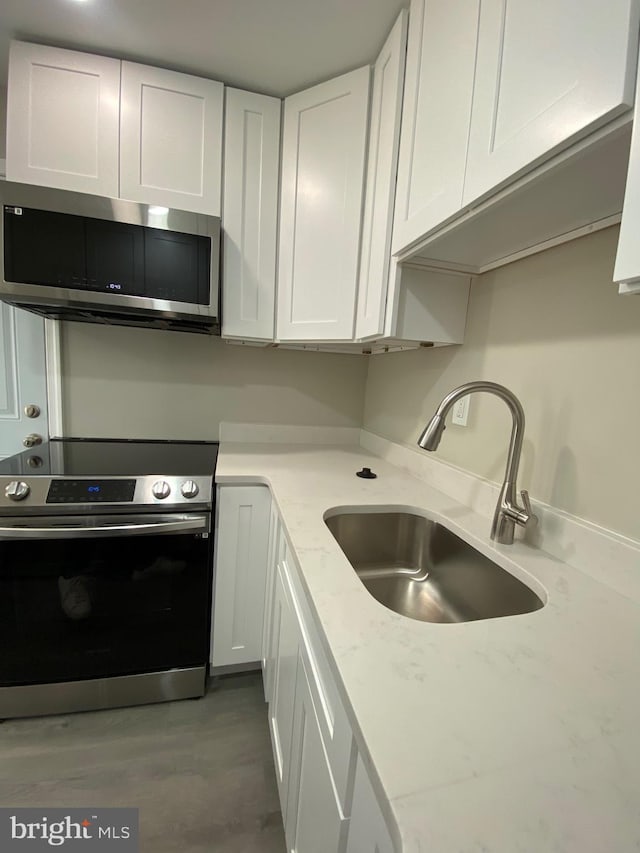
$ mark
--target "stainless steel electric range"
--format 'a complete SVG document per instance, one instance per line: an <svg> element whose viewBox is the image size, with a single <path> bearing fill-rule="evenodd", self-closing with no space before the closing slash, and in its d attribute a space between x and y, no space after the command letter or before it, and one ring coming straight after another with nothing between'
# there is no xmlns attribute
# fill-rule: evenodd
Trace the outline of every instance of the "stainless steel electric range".
<svg viewBox="0 0 640 853"><path fill-rule="evenodd" d="M0 462L0 719L157 702L204 695L209 653L212 581L214 477L218 448L217 443L64 439L54 440Z"/></svg>

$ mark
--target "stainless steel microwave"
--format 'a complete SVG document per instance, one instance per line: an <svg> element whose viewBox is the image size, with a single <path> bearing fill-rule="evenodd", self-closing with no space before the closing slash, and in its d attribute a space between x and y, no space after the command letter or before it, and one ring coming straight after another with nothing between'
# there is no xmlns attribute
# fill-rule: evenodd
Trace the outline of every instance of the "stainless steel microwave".
<svg viewBox="0 0 640 853"><path fill-rule="evenodd" d="M0 287L0 300L50 318L215 334L220 334L220 290L219 286L220 218L190 212L10 182L0 181L3 277Z"/></svg>

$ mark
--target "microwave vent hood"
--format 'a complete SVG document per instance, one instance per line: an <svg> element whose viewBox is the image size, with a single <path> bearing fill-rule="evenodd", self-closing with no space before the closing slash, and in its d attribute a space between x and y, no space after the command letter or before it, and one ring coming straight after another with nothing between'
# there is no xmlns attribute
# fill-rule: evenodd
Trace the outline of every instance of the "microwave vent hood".
<svg viewBox="0 0 640 853"><path fill-rule="evenodd" d="M3 279L0 285L0 300L48 318L220 335L220 218L212 216L12 182L0 181L0 232Z"/></svg>

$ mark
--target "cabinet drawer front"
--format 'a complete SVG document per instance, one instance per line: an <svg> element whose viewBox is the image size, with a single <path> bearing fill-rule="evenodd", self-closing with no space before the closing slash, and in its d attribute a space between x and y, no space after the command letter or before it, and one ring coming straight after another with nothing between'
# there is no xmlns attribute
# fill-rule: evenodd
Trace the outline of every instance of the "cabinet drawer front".
<svg viewBox="0 0 640 853"><path fill-rule="evenodd" d="M7 118L7 176L8 180L114 197L118 197L118 183L120 60L21 42L12 42L10 55Z"/></svg>
<svg viewBox="0 0 640 853"><path fill-rule="evenodd" d="M321 640L299 579L297 566L293 562L287 546L281 568L300 627L300 643L308 662L309 686L319 726L340 805L345 816L349 815L356 753L356 748L350 723L338 692L327 656L322 647Z"/></svg>

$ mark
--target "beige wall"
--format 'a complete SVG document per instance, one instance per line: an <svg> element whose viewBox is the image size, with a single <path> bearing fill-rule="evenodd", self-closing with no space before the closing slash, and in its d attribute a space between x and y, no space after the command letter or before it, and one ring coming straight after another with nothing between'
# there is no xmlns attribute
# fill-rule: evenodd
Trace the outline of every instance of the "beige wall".
<svg viewBox="0 0 640 853"><path fill-rule="evenodd" d="M620 297L611 280L618 230L611 228L483 275L473 284L464 346L370 357L365 402L364 427L380 435L415 447L416 438L446 392L468 380L485 379L505 384L521 399L527 419L520 482L537 499L640 540L640 432L640 297ZM503 478L511 417L502 401L485 394L472 396L468 427L448 426L436 455L442 459L495 481Z"/></svg>
<svg viewBox="0 0 640 853"><path fill-rule="evenodd" d="M640 540L640 515L637 491L640 480L640 448L637 437L640 420L640 298L618 296L611 281L617 236L615 227L486 274L473 284L465 346L375 356L369 358L230 346L215 338L138 329L110 328L74 323L63 326L63 366L66 430L69 435L137 437L216 438L220 421L360 426L363 416L365 428L411 447L445 392L466 381L482 378L504 383L521 398L527 418L520 482L537 499ZM472 397L468 428L449 426L436 456L494 481L502 478L511 420L503 403L487 394Z"/></svg>
<svg viewBox="0 0 640 853"><path fill-rule="evenodd" d="M134 437L192 439L217 439L220 421L297 424L360 427L367 365L365 357L230 346L213 337L153 330L107 327L78 323L64 323L62 338L64 415L66 435L78 436Z"/></svg>

